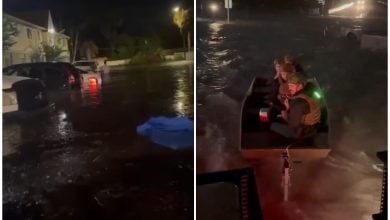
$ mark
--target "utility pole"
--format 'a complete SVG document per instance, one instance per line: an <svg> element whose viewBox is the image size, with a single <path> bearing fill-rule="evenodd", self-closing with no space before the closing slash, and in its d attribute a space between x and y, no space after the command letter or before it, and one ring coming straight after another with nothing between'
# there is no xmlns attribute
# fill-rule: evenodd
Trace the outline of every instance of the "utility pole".
<svg viewBox="0 0 390 220"><path fill-rule="evenodd" d="M76 35L74 40L75 42L74 41L73 55L72 62L74 62L76 57L78 42L79 32L77 29Z"/></svg>
<svg viewBox="0 0 390 220"><path fill-rule="evenodd" d="M225 0L225 7L227 10L227 24L231 23L230 22L230 10L232 7L232 0Z"/></svg>

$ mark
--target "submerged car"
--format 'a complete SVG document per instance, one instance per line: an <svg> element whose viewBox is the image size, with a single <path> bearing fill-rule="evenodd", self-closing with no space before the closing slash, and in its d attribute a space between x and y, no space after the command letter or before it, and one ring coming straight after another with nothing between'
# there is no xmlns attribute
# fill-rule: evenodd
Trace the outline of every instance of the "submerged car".
<svg viewBox="0 0 390 220"><path fill-rule="evenodd" d="M315 136L303 139L299 139L287 138L270 130L270 124L274 121L269 116L269 102L272 95L268 85L264 82L268 81L261 78L254 78L243 102L241 115L240 150L243 157L249 159L279 157L288 146L292 158L299 160L322 158L326 157L330 151L328 140L328 112L326 103L316 79L309 79L305 88L312 97L316 99L320 105L321 109L321 117L320 122L317 128L317 133Z"/></svg>
<svg viewBox="0 0 390 220"><path fill-rule="evenodd" d="M99 67L98 62L97 62L93 60L79 60L81 61L76 61L72 63L75 67L79 69L84 71L88 71L97 72Z"/></svg>
<svg viewBox="0 0 390 220"><path fill-rule="evenodd" d="M59 63L43 62L38 63L28 63L20 64L9 66L3 69L3 76L14 76L27 77L35 79L39 79L43 81L48 89L78 88L80 87L81 83L81 77L77 70L69 63L65 63L57 62Z"/></svg>
<svg viewBox="0 0 390 220"><path fill-rule="evenodd" d="M82 79L83 83L83 87L96 86L94 85L100 86L102 83L102 78L100 73L98 73L91 71L78 70Z"/></svg>
<svg viewBox="0 0 390 220"><path fill-rule="evenodd" d="M55 106L48 101L46 93L46 87L44 83L40 80L30 78L26 77L12 76L3 76L3 116L8 116L16 114L25 114L36 113L37 111L44 110L48 109Z"/></svg>

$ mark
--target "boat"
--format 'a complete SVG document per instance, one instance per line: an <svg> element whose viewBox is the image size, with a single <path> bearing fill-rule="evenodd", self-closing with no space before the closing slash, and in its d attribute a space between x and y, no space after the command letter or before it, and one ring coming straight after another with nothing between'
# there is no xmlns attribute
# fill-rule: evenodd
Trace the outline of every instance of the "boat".
<svg viewBox="0 0 390 220"><path fill-rule="evenodd" d="M260 204L259 192L257 188L254 168L249 167L240 169L221 171L201 174L196 177L197 186L196 190L197 204L197 213L198 219L206 220L223 219L229 219L246 220L253 219L260 220L264 219L262 210Z"/></svg>
<svg viewBox="0 0 390 220"><path fill-rule="evenodd" d="M258 77L253 79L242 103L240 131L240 151L243 158L248 159L268 159L278 157L280 158L283 151L288 147L291 158L296 161L302 161L319 159L324 158L328 155L331 150L328 141L329 131L328 108L320 86L315 78L309 79L305 87L305 93L317 99L321 107L321 116L316 135L310 138L300 139L287 138L275 132L271 131L269 127L273 120L272 118L268 118L270 109L269 102L272 98L272 89L266 79Z"/></svg>

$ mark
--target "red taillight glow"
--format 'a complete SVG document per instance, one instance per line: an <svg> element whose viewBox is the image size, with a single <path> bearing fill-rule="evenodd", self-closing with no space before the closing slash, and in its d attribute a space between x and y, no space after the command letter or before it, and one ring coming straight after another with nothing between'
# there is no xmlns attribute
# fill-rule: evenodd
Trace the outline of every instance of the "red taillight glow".
<svg viewBox="0 0 390 220"><path fill-rule="evenodd" d="M261 110L259 113L259 117L261 122L269 122L268 113L269 112L263 111Z"/></svg>
<svg viewBox="0 0 390 220"><path fill-rule="evenodd" d="M97 83L97 79L92 77L88 78L88 80L89 84L94 85L98 84Z"/></svg>
<svg viewBox="0 0 390 220"><path fill-rule="evenodd" d="M261 116L260 114L260 121L263 122L268 122L269 120L268 121L268 116Z"/></svg>

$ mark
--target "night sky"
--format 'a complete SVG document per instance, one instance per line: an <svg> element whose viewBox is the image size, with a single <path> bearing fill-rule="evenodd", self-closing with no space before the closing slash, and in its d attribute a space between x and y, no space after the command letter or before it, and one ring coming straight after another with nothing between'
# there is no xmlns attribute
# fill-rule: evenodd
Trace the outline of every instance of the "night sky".
<svg viewBox="0 0 390 220"><path fill-rule="evenodd" d="M193 0L144 0L140 1L132 0L112 0L108 1L96 0L3 0L3 6L4 11L12 14L12 12L46 10L50 8L57 30L65 29L65 34L73 26L87 20L93 23L98 23L107 20L118 22L120 23L119 32L130 34L136 36L145 36L155 34L161 37L163 48L173 48L181 46L181 39L177 27L173 24L171 15L173 6L181 5L187 8L193 8ZM99 44L104 44L101 37L93 27L89 24L89 30L81 34L83 38L95 40Z"/></svg>

